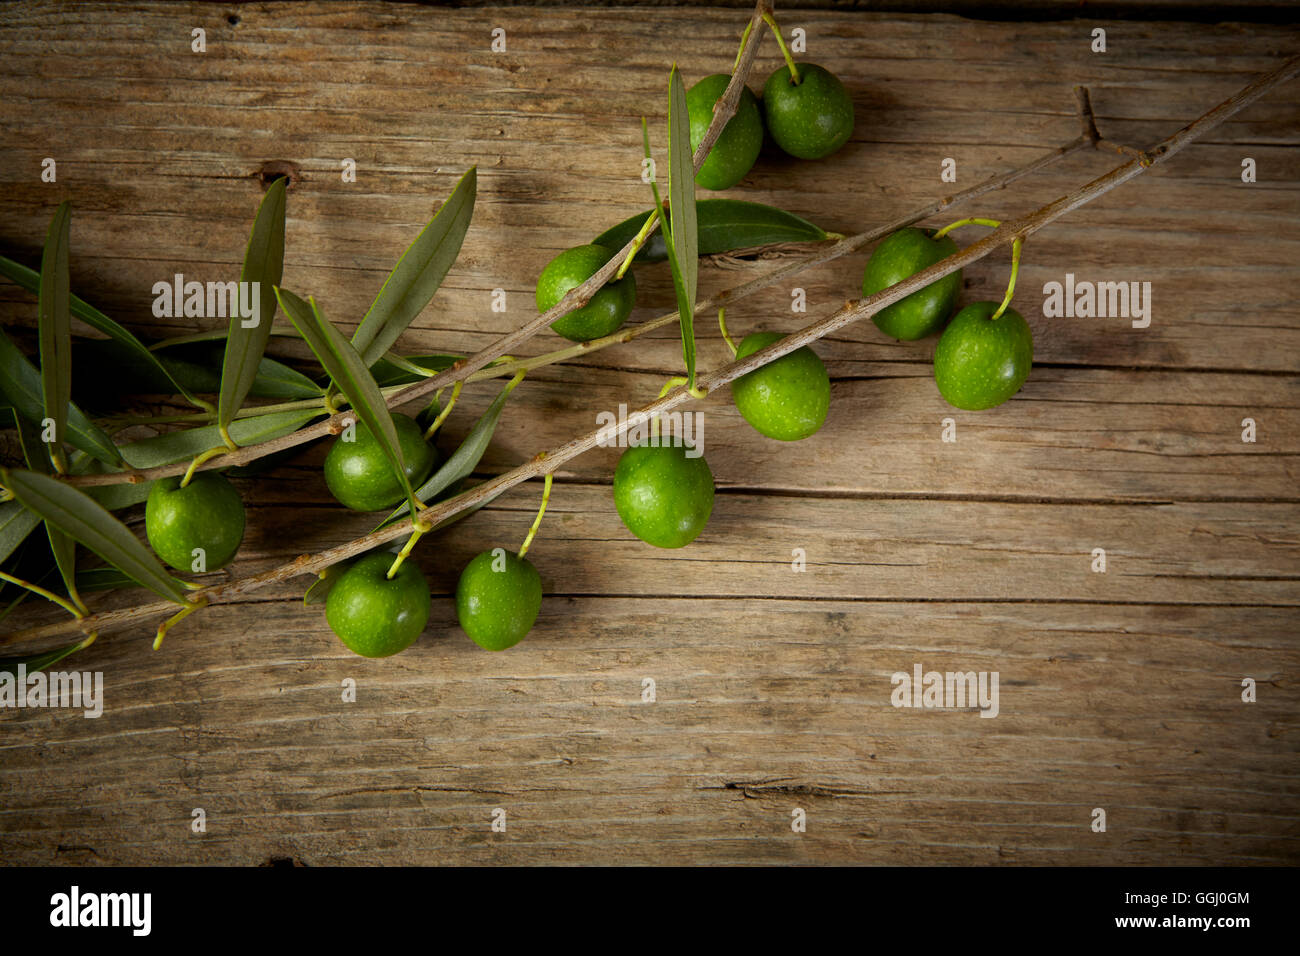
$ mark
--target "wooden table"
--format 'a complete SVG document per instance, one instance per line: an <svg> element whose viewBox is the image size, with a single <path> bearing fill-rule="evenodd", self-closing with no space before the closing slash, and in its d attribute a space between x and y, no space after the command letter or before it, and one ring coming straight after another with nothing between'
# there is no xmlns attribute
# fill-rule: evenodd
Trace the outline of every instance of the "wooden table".
<svg viewBox="0 0 1300 956"><path fill-rule="evenodd" d="M1299 434L1300 86L1291 83L1174 160L1032 238L1015 300L1035 331L1036 366L1023 392L993 412L956 412L931 381L932 342L897 343L863 321L817 346L833 377L832 413L818 436L790 446L762 439L720 394L705 402L707 454L719 491L709 529L688 549L662 552L633 540L615 515L609 485L618 450L602 448L562 470L535 550L547 595L533 635L505 654L482 653L459 631L449 594L470 555L521 540L540 497L529 483L416 551L436 596L429 630L409 652L383 662L354 658L300 599L308 578L190 618L154 654L147 627L108 635L69 665L104 672L106 711L97 721L55 709L0 712L0 857L7 863L810 863L1295 863L1300 857L1296 746L1300 551L1296 489ZM675 59L689 80L730 68L745 10L442 8L376 4L32 4L0 8L0 252L34 263L55 203L73 199L73 289L148 338L182 334L207 323L153 318L151 284L178 271L198 280L234 278L268 163L292 163L285 286L315 297L350 331L401 251L471 163L479 166L479 204L461 260L401 344L403 352L469 352L531 318L534 277L551 257L649 204L639 171L641 114L662 149L668 68ZM844 233L865 229L1031 159L1077 134L1072 85L1089 85L1104 136L1141 147L1159 140L1300 48L1296 27L1166 22L980 22L951 16L792 11L782 24L807 30L808 56L844 78L859 111L853 141L830 161L803 164L767 152L734 196L776 204ZM595 425L595 412L648 401L681 364L674 329L528 376L479 471L489 476ZM250 574L363 534L374 522L331 503L315 446L261 479L241 480L250 525L234 575ZM857 295L865 253L805 273L808 315L792 314L789 284L734 305L731 329L793 329ZM892 674L922 670L999 673L1000 714L891 706ZM1152 320L1043 318L1043 285L1076 279L1151 282ZM944 218L1018 215L1104 172L1122 158L1089 150ZM967 270L964 300L999 298L1009 262L997 255ZM640 270L637 321L675 307L663 267ZM702 293L730 286L773 264L726 260L702 264ZM6 283L0 286L4 326L34 326L35 300ZM443 445L460 438L496 388L467 388ZM700 317L701 365L727 358L710 316ZM751 86L780 63L768 37ZM45 156L57 159L57 184L39 181ZM939 181L944 158L956 160L957 186ZM206 54L190 52L192 27L206 30ZM1107 53L1089 52L1097 25L1107 29ZM48 618L34 605L4 628ZM1258 182L1241 182L1245 157L1257 161ZM530 343L536 353L560 346L549 332ZM491 290L506 290L507 312L491 311ZM507 52L490 52L495 27L506 30Z"/></svg>

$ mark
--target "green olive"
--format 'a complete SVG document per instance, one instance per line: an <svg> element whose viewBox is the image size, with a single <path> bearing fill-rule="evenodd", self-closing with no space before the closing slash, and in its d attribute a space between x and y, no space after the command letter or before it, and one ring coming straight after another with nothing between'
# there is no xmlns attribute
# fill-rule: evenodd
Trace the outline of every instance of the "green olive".
<svg viewBox="0 0 1300 956"><path fill-rule="evenodd" d="M694 540L704 528L711 513L715 491L712 473L703 456L688 457L688 448L669 445L639 445L627 449L620 458L612 481L616 509L625 526L643 541L661 548L680 548Z"/></svg>
<svg viewBox="0 0 1300 956"><path fill-rule="evenodd" d="M325 458L324 471L327 486L336 499L350 509L368 512L392 507L405 498L405 491L380 445L365 425L357 421L351 441L340 435ZM397 413L392 416L404 462L406 475L413 486L418 486L431 474L437 462L437 452L431 444L425 441L420 426L409 416Z"/></svg>
<svg viewBox="0 0 1300 956"><path fill-rule="evenodd" d="M184 572L213 571L225 566L234 558L242 541L245 527L245 510L239 494L224 475L209 471L197 473L186 487L180 487L181 477L168 477L155 480L146 500L146 535L152 548L169 566Z"/></svg>
<svg viewBox="0 0 1300 956"><path fill-rule="evenodd" d="M953 319L939 340L934 357L935 381L943 397L953 406L967 410L981 410L1000 405L1021 389L1032 367L1033 350L1032 333L1027 323L1019 313L1009 308L995 320L991 318L999 303L977 302L966 306Z"/></svg>
<svg viewBox="0 0 1300 956"><path fill-rule="evenodd" d="M821 159L838 151L851 137L854 127L854 106L848 91L833 73L815 64L803 63L797 65L800 83L792 83L789 67L783 66L771 74L763 88L763 108L767 129L778 146L788 154L801 159Z"/></svg>
<svg viewBox="0 0 1300 956"><path fill-rule="evenodd" d="M572 341L582 342L612 334L627 320L635 303L636 283L630 270L623 279L608 283L597 291L587 304L564 315L552 323L551 328L558 334ZM580 285L602 268L614 256L614 251L599 245L590 244L572 248L560 253L548 263L537 280L535 299L539 312L545 312L559 303L570 290Z"/></svg>
<svg viewBox="0 0 1300 956"><path fill-rule="evenodd" d="M763 139L763 125L757 101L752 92L746 87L742 91L735 114L726 124L695 178L696 185L709 190L724 190L736 185L745 177L753 166L761 150ZM692 150L698 149L712 123L715 105L722 96L730 81L729 74L715 74L698 81L685 93L690 122L690 137Z"/></svg>
<svg viewBox="0 0 1300 956"><path fill-rule="evenodd" d="M531 562L503 549L480 553L468 564L459 579L456 596L458 618L462 628L477 644L490 651L504 650L520 642L530 631L539 613L542 599L542 588L539 573Z"/></svg>
<svg viewBox="0 0 1300 956"><path fill-rule="evenodd" d="M863 297L869 297L917 273L956 252L958 247L948 235L934 240L919 229L908 227L893 233L879 244L873 252L865 269L862 287ZM872 315L873 323L890 337L903 340L918 340L940 329L949 315L962 284L961 270L957 270Z"/></svg>
<svg viewBox="0 0 1300 956"><path fill-rule="evenodd" d="M765 436L784 441L793 441L809 437L820 429L828 412L830 393L829 376L820 358L806 345L741 377L731 384L733 401L747 422ZM738 346L736 358L742 359L782 339L784 335L774 332L756 332L746 336Z"/></svg>
<svg viewBox="0 0 1300 956"><path fill-rule="evenodd" d="M405 560L391 579L386 576L395 558L392 553L376 552L362 557L343 572L330 591L326 600L326 617L330 627L343 643L356 654L370 658L388 657L405 649L424 631L431 608L431 595L425 578L409 559Z"/></svg>

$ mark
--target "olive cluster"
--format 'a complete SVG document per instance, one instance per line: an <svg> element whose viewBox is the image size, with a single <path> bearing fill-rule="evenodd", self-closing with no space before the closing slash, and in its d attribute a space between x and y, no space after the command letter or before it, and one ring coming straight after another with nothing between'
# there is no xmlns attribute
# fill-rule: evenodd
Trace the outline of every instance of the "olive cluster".
<svg viewBox="0 0 1300 956"><path fill-rule="evenodd" d="M911 342L945 329L935 352L935 378L943 397L958 408L981 409L1002 403L1022 386L1032 361L1032 339L1021 315L989 301L970 304L947 323L963 281L957 270L874 314L874 323L890 337ZM747 87L696 178L697 186L717 190L731 188L746 176L759 156L765 135L793 157L818 160L839 150L853 133L854 112L850 96L834 74L814 64L801 64L793 81L790 61L767 79L760 102ZM661 548L682 548L696 539L710 519L715 493L713 473L702 454L677 442L651 440L625 449L613 477L613 499L621 521L640 540ZM348 648L365 657L387 657L408 647L425 628L431 611L430 587L418 569L400 555L378 551L336 570L326 600L327 623ZM147 535L158 556L180 570L214 570L231 561L242 539L245 517L240 497L224 476L208 472L156 482L146 505ZM542 588L537 569L524 555L528 542L516 553L500 548L480 553L463 569L455 594L460 627L481 647L499 651L519 643L531 629L541 608ZM763 436L780 441L804 440L821 429L830 407L830 380L824 363L809 347L802 347L733 381L731 397L742 417ZM359 421L337 439L324 460L325 482L336 500L352 510L378 513L402 502L405 489L379 440ZM951 237L907 227L887 237L872 253L862 280L863 296L871 296L910 277L958 251ZM613 334L627 321L636 301L636 280L630 270L598 289L586 304L559 317L551 326L560 335L581 343ZM617 251L599 241L565 250L547 264L536 282L536 306L545 313L607 264ZM420 422L403 414L392 415L408 483L418 488L436 469L440 456ZM687 90L692 146L698 149L731 77L716 73ZM737 359L743 359L783 338L781 332L753 332L734 345L722 330ZM782 213L784 229L813 229L810 224ZM638 227L632 219L611 231ZM206 567L193 564L201 554Z"/></svg>

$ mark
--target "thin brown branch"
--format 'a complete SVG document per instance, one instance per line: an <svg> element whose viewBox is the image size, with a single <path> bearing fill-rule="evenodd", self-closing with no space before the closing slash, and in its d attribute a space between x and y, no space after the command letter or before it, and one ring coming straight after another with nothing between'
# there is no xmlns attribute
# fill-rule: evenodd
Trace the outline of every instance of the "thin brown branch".
<svg viewBox="0 0 1300 956"><path fill-rule="evenodd" d="M1025 237L1165 161L1279 85L1300 75L1300 57L1294 57L1144 153L1151 161L1132 160L1018 220L1009 221L975 243L867 299L846 302L842 308L742 360L732 362L697 379L698 387L708 393L763 365L875 313L940 278L977 261L1017 239ZM433 526L490 501L517 484L556 471L562 464L654 417L693 399L685 389L679 388L628 415L615 426L598 429L567 442L461 494L421 510L419 518ZM289 564L263 573L198 591L196 596L218 604L303 573L313 573L410 533L407 524L400 522L313 556L304 555ZM24 630L0 639L0 644L50 637L81 629L104 631L166 614L175 608L171 603L160 602ZM1030 166L1041 167L1041 159Z"/></svg>

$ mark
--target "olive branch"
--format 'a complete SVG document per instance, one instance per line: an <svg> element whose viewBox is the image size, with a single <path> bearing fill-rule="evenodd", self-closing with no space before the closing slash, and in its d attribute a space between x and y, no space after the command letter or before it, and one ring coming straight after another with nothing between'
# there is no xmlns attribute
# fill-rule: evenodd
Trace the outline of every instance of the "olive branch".
<svg viewBox="0 0 1300 956"><path fill-rule="evenodd" d="M598 445L717 388L886 307L1007 245L1017 250L1033 233L1170 158L1281 84L1300 75L1300 57L1293 57L1146 151L1104 140L1097 128L1088 90L1076 86L1078 136L1024 165L937 200L890 223L830 243L693 305L696 313L725 306L801 272L857 250L897 230L921 222L946 209L1003 188L1081 149L1093 148L1130 157L1126 162L1025 216L998 224L990 234L873 296L853 301L755 353L697 376L692 387L679 387L629 414L616 425L599 428L539 454L515 468L452 497L427 505L417 499L412 521L419 535L489 502L516 485L539 476L549 481L558 467ZM508 354L561 316L585 304L615 273L621 273L661 222L653 213L642 230L589 279L572 290L556 305L468 358L450 361L438 370L423 369L388 353L395 365L427 376L414 384L381 389L382 401L389 409L409 405L451 387L511 375L511 384L495 403L487 438L509 390L526 371L622 343L681 320L681 309L601 338L527 359L511 359ZM227 446L211 458L138 469L48 476L47 481L69 486L136 484L204 469L244 464L341 430L356 411L337 411L321 422L264 441L238 446L225 431L226 424L249 420L223 411L219 425ZM323 572L336 564L411 533L411 524L396 521L354 540L256 575L196 589L185 601L183 614L209 604L230 602L258 589L303 574ZM765 26L775 26L770 2L760 0L749 20L731 78L705 137L693 155L697 172L739 102ZM78 610L74 619L26 629L0 638L0 645L80 631L91 636L69 650L83 647L98 633L174 612L179 601L171 600L94 614ZM304 400L250 410L266 418L297 413L323 414L321 400ZM210 406L187 396L210 415Z"/></svg>

